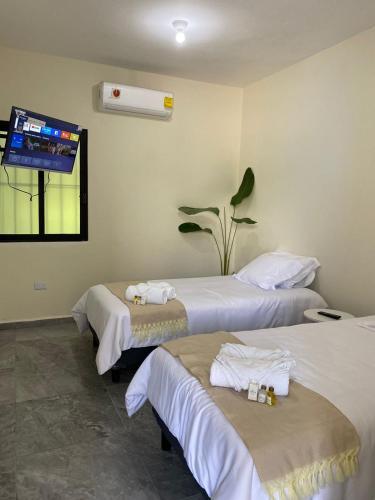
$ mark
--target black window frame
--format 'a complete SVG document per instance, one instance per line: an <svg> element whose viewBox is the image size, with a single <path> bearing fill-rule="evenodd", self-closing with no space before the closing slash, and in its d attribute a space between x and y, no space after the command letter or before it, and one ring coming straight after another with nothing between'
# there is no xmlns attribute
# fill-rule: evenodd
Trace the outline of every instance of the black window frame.
<svg viewBox="0 0 375 500"><path fill-rule="evenodd" d="M88 241L88 130L83 128L80 138L80 234L45 234L45 197L44 188L46 180L46 172L42 171L38 171L38 191L39 195L37 196L38 204L39 234L0 234L0 242L56 242L79 241ZM9 128L9 121L0 120L0 136L5 138ZM0 148L0 151L4 152L4 148Z"/></svg>

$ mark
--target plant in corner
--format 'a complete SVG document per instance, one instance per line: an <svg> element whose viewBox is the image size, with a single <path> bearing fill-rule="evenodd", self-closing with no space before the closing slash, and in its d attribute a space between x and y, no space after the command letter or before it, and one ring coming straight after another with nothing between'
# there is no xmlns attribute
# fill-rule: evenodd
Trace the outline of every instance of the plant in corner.
<svg viewBox="0 0 375 500"><path fill-rule="evenodd" d="M205 212L213 213L217 218L221 235L221 239L220 244L212 229L202 227L198 224L190 222L186 222L179 225L178 230L183 233L202 232L212 235L217 248L220 260L221 275L229 275L230 263L233 247L237 231L238 224L246 224L253 225L257 222L247 217L243 218L236 218L236 212L237 206L252 193L255 180L253 172L251 168L247 168L245 172L240 186L238 191L231 199L230 204L233 210L230 220L227 221L227 212L225 206L223 210L223 216L220 215L220 211L218 207L196 208L183 206L177 209L187 215L193 216Z"/></svg>

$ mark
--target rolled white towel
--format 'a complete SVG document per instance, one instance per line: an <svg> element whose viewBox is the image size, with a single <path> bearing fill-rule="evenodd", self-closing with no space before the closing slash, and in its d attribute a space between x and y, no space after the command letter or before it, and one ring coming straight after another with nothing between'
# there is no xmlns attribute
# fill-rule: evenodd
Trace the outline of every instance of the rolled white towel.
<svg viewBox="0 0 375 500"><path fill-rule="evenodd" d="M290 358L291 356L290 352L285 350L285 351L278 349L270 350L272 349L263 349L251 346L243 345L244 344L224 343L221 347L219 355L226 355L231 357L244 359L247 358L269 360L274 360L279 359Z"/></svg>
<svg viewBox="0 0 375 500"><path fill-rule="evenodd" d="M136 286L138 293L138 295L142 295L146 293L149 290L150 286L146 283L138 283Z"/></svg>
<svg viewBox="0 0 375 500"><path fill-rule="evenodd" d="M125 299L132 302L134 299L135 295L139 295L139 293L136 286L128 286L128 287L125 292Z"/></svg>
<svg viewBox="0 0 375 500"><path fill-rule="evenodd" d="M147 283L140 283L136 285L132 285L127 288L125 292L125 296L126 300L133 302L135 296L140 296L146 298L146 303L151 304L156 304L163 305L167 303L169 296L170 290L166 287L156 286L151 282ZM174 291L174 287L170 287L173 291Z"/></svg>
<svg viewBox="0 0 375 500"><path fill-rule="evenodd" d="M168 282L160 281L162 282L154 281L149 281L146 283L150 286L158 287L163 288L171 287L171 286Z"/></svg>
<svg viewBox="0 0 375 500"><path fill-rule="evenodd" d="M146 299L146 303L149 304L155 304L164 305L167 303L168 299L168 294L167 290L163 288L153 287L149 287L147 291L145 293Z"/></svg>
<svg viewBox="0 0 375 500"><path fill-rule="evenodd" d="M167 282L160 282L148 281L147 284L148 286L153 287L162 288L167 290L168 294L168 300L172 300L176 298L176 291L174 287L172 286Z"/></svg>
<svg viewBox="0 0 375 500"><path fill-rule="evenodd" d="M295 361L290 358L280 359L271 361L258 359L243 359L235 358L224 355L218 355L213 362L210 371L210 385L232 388L237 391L248 390L250 380L256 380L259 384L272 385L275 390L275 394L281 396L287 396L289 391L289 376L290 368L295 365Z"/></svg>
<svg viewBox="0 0 375 500"><path fill-rule="evenodd" d="M146 295L146 294L150 288L149 284L143 283L139 283L136 285L129 285L125 292L125 299L129 301L133 301L135 296L141 296Z"/></svg>

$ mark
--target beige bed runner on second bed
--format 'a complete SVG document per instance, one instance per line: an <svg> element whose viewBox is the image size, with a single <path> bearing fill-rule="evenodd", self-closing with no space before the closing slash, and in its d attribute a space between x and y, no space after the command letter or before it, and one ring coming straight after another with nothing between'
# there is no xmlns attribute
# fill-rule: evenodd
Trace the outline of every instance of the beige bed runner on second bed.
<svg viewBox="0 0 375 500"><path fill-rule="evenodd" d="M213 387L210 383L210 367L222 344L227 342L242 343L239 339L228 333L220 332L213 334L202 334L171 341L161 345L172 355L179 358L184 367L198 380L237 432L249 450L262 483L271 498L303 498L313 495L321 488L334 481L341 481L354 474L358 466L359 438L353 425L333 404L317 393L292 380L288 397L279 397L276 406L272 407L248 400L246 391L236 392L232 389Z"/></svg>
<svg viewBox="0 0 375 500"><path fill-rule="evenodd" d="M160 339L164 339L172 336L188 334L188 322L185 307L180 301L176 299L168 301L165 305L145 304L147 305L135 305L131 302L125 299L125 291L129 285L137 285L138 281L124 281L122 282L108 283L104 285L107 289L124 303L128 308L130 312L132 334L138 338L144 340L152 338Z"/></svg>

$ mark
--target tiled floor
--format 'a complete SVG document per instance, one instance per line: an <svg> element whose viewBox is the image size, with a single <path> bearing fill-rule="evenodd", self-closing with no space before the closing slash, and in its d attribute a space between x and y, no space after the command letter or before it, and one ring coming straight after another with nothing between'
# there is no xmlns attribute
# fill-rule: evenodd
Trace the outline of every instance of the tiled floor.
<svg viewBox="0 0 375 500"><path fill-rule="evenodd" d="M96 371L90 334L79 335L73 323L61 323L53 327L49 326L0 331L0 500L83 500L87 499L104 500L199 500L203 498L189 472L175 453L160 451L160 432L148 405L129 420L124 409L123 401L128 379L116 385L112 384L109 376L99 377Z"/></svg>

